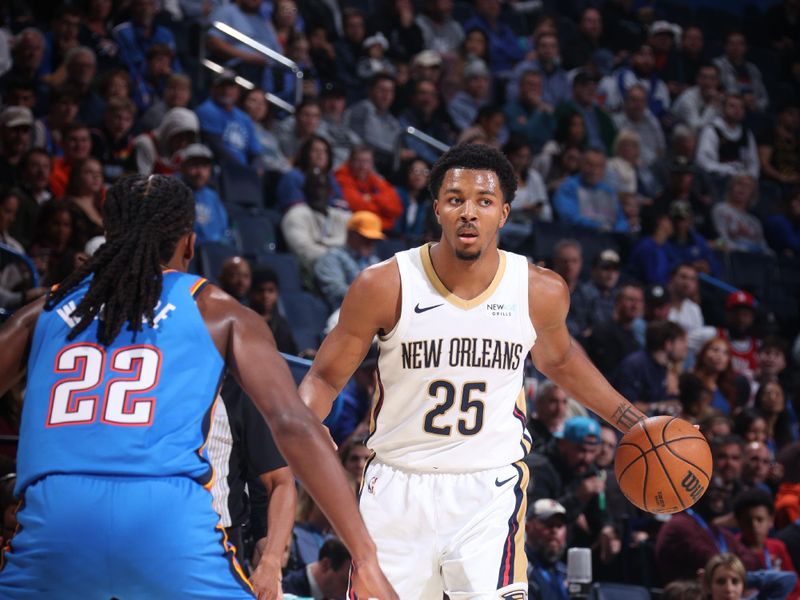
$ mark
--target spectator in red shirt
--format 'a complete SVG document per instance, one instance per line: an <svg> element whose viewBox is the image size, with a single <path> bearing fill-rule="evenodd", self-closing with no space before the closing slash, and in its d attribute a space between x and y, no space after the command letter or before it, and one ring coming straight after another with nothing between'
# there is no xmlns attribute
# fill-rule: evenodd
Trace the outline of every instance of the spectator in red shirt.
<svg viewBox="0 0 800 600"><path fill-rule="evenodd" d="M394 187L375 171L373 150L366 146L357 146L353 150L348 161L336 170L335 177L341 187L343 196L352 212L363 211L373 212L381 218L382 228L385 231L391 230L396 220L403 212L403 205Z"/></svg>
<svg viewBox="0 0 800 600"><path fill-rule="evenodd" d="M736 539L740 541L758 557L761 569L795 572L796 571L784 541L767 536L773 525L774 507L771 495L762 489L753 488L744 491L737 496L734 501L734 513L740 532ZM793 600L800 598L800 583L796 583L788 599Z"/></svg>

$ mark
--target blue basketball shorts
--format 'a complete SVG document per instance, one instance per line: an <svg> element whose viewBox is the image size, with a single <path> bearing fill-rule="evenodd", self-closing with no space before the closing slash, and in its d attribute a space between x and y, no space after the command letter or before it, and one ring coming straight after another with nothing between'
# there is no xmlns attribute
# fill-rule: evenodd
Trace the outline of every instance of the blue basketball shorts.
<svg viewBox="0 0 800 600"><path fill-rule="evenodd" d="M29 598L69 600L150 599L252 599L254 594L225 537L212 506L212 495L200 484L188 478L150 478L50 475L28 487L17 517L19 525L17 532L5 549L0 562L0 598L12 600Z"/></svg>

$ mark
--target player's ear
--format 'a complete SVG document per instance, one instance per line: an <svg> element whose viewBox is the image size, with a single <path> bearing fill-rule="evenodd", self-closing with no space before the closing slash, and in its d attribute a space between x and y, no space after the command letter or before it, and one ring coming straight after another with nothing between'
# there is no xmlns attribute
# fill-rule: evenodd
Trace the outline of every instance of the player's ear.
<svg viewBox="0 0 800 600"><path fill-rule="evenodd" d="M510 213L510 203L505 201L504 200L502 207L502 212L500 222L500 228L502 228L506 222Z"/></svg>
<svg viewBox="0 0 800 600"><path fill-rule="evenodd" d="M186 260L187 264L191 262L195 255L196 233L193 231L188 234L186 241L186 245L184 249L184 259Z"/></svg>
<svg viewBox="0 0 800 600"><path fill-rule="evenodd" d="M433 208L437 223L441 224L439 212L439 202L438 198L434 198L433 201Z"/></svg>

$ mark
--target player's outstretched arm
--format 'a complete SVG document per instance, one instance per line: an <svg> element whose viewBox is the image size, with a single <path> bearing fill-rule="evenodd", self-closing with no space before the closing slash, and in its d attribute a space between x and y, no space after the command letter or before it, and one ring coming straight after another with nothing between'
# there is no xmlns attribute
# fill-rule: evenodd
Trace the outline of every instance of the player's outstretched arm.
<svg viewBox="0 0 800 600"><path fill-rule="evenodd" d="M338 323L325 339L315 357L312 365L299 387L300 396L321 421L327 416L336 397L358 367L368 351L374 337L380 331L387 332L393 328L400 312L400 279L396 261L392 259L369 268L359 274L350 287L343 302Z"/></svg>
<svg viewBox="0 0 800 600"><path fill-rule="evenodd" d="M566 319L570 302L568 286L560 276L549 270L531 265L529 269L529 313L538 337L531 353L537 369L577 400L623 432L627 431L634 424L646 416L616 391L591 362L582 349L569 335L566 325Z"/></svg>
<svg viewBox="0 0 800 600"><path fill-rule="evenodd" d="M397 596L378 567L375 547L358 512L354 495L339 461L320 422L299 398L288 366L277 350L271 332L262 318L214 286L209 286L198 296L198 305L211 335L232 373L267 421L280 451L295 473L326 515L339 536L351 552L355 569L366 575L357 581L357 593L366 597L394 600Z"/></svg>
<svg viewBox="0 0 800 600"><path fill-rule="evenodd" d="M15 312L12 317L0 326L0 368L0 397L4 394L18 381L25 371L31 342L38 317L44 305L45 298L40 298Z"/></svg>

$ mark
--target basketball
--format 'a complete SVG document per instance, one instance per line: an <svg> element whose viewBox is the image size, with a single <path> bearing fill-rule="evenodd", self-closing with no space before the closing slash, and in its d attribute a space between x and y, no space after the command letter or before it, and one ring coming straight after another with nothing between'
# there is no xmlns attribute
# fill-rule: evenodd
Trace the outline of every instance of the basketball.
<svg viewBox="0 0 800 600"><path fill-rule="evenodd" d="M656 416L637 423L623 436L618 445L615 458L615 472L620 488L629 501L642 510L653 513L669 514L688 509L701 498L708 486L713 466L710 448L704 436L691 424L685 420L669 416Z"/></svg>

